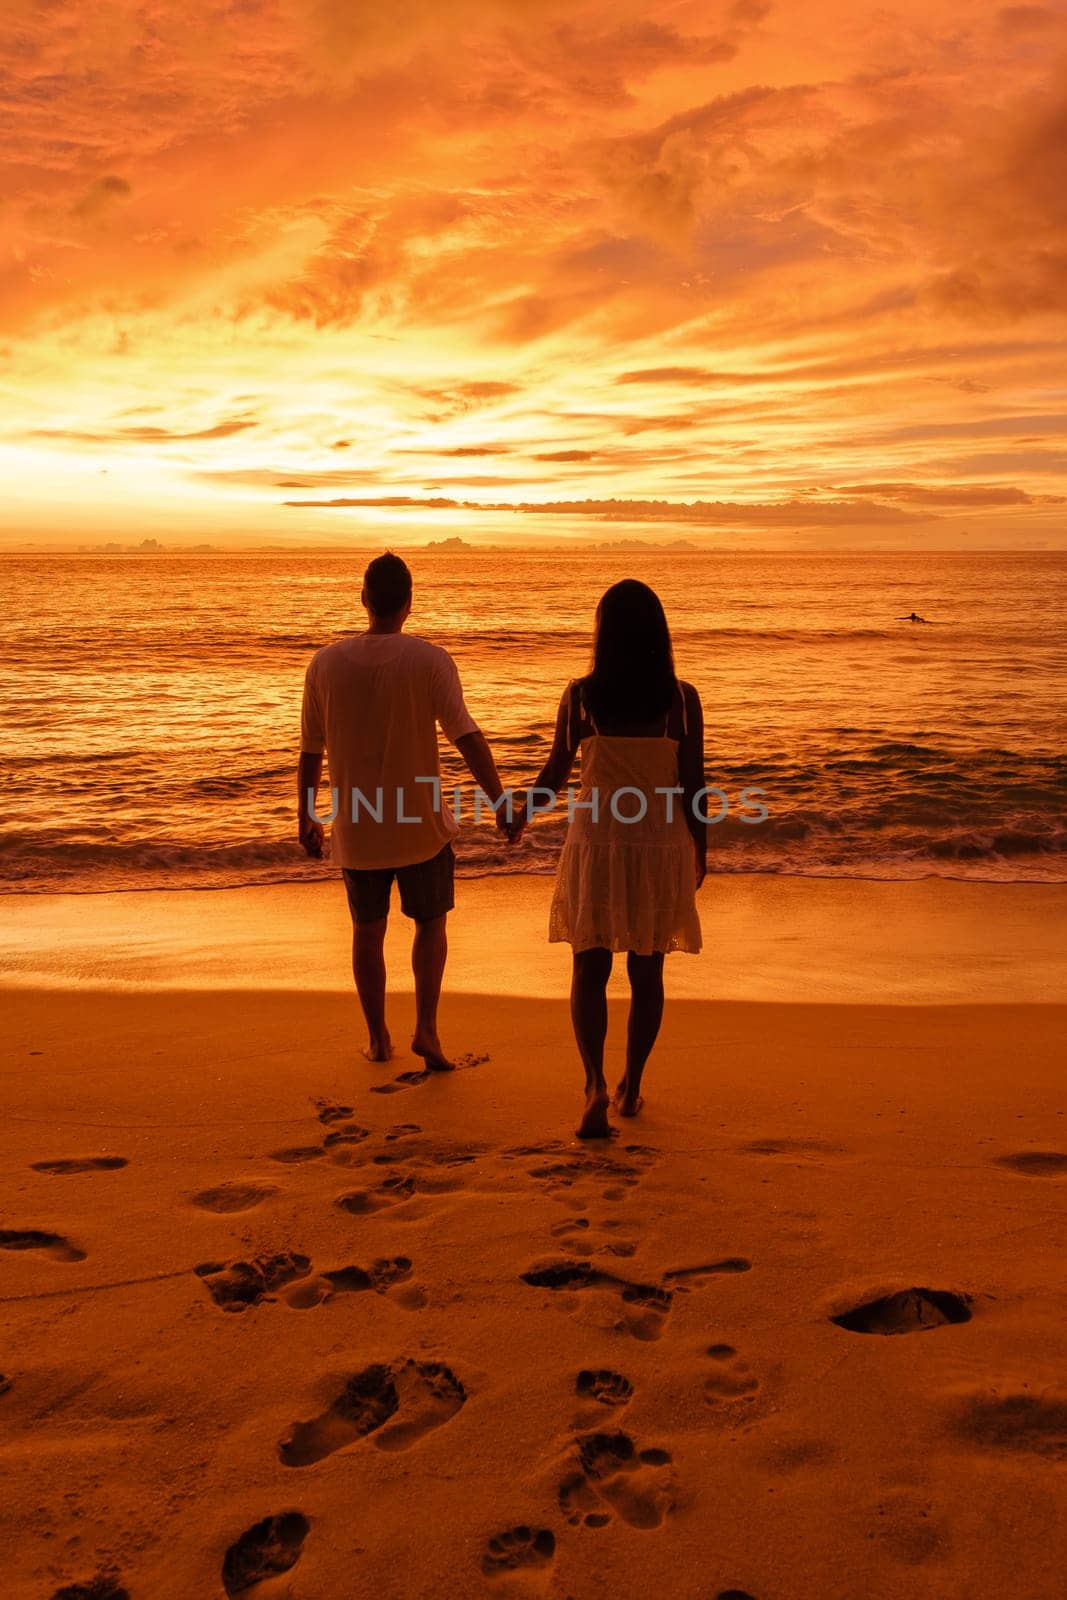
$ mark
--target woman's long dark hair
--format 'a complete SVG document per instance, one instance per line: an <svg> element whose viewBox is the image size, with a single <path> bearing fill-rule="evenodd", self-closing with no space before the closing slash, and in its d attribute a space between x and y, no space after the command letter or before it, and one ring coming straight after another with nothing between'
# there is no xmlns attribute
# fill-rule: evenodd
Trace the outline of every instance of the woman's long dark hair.
<svg viewBox="0 0 1067 1600"><path fill-rule="evenodd" d="M597 607L592 668L584 683L584 698L597 724L650 723L668 714L677 686L670 633L662 604L653 589L638 580L625 579L606 590Z"/></svg>

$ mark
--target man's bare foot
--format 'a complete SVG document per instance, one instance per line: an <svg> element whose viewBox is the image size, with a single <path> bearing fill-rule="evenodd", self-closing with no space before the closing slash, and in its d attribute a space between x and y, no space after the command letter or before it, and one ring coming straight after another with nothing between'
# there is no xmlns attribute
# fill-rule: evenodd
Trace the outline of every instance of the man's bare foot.
<svg viewBox="0 0 1067 1600"><path fill-rule="evenodd" d="M636 1117L644 1104L643 1097L638 1093L631 1093L626 1074L620 1080L612 1094L611 1104L622 1117Z"/></svg>
<svg viewBox="0 0 1067 1600"><path fill-rule="evenodd" d="M608 1138L612 1134L607 1114L609 1103L609 1097L606 1088L590 1089L586 1102L585 1110L580 1124L576 1131L577 1137L581 1139Z"/></svg>
<svg viewBox="0 0 1067 1600"><path fill-rule="evenodd" d="M439 1072L454 1071L454 1064L444 1053L436 1034L424 1034L416 1033L412 1040L412 1052L423 1059L428 1070Z"/></svg>
<svg viewBox="0 0 1067 1600"><path fill-rule="evenodd" d="M366 1059L371 1062L385 1062L392 1059L393 1049L390 1037L387 1033L380 1038L371 1037L369 1044L361 1052Z"/></svg>

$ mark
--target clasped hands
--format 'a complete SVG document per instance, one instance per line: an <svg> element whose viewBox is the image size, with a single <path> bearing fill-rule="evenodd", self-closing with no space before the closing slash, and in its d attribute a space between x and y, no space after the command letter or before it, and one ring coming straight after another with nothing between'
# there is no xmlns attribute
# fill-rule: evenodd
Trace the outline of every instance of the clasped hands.
<svg viewBox="0 0 1067 1600"><path fill-rule="evenodd" d="M510 802L505 802L496 808L495 817L497 830L505 837L509 846L518 845L529 819L525 803L511 810Z"/></svg>

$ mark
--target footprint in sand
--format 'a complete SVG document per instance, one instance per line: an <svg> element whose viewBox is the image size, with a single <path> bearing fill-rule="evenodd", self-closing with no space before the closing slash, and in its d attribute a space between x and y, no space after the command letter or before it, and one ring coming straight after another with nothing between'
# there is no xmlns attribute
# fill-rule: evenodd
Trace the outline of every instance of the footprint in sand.
<svg viewBox="0 0 1067 1600"><path fill-rule="evenodd" d="M341 1294L372 1291L381 1294L393 1291L392 1298L409 1309L417 1309L425 1304L425 1292L419 1286L410 1284L412 1265L411 1258L400 1256L392 1258L378 1258L367 1269L355 1265L327 1271L299 1281L285 1296L286 1302L292 1309L307 1310L323 1304Z"/></svg>
<svg viewBox="0 0 1067 1600"><path fill-rule="evenodd" d="M830 1317L831 1322L854 1333L889 1336L930 1330L942 1326L967 1322L972 1318L967 1298L947 1291L924 1288L910 1288L876 1298Z"/></svg>
<svg viewBox="0 0 1067 1600"><path fill-rule="evenodd" d="M752 1264L746 1257L728 1257L718 1261L707 1264L669 1270L664 1273L664 1280L673 1287L686 1293L691 1286L699 1286L715 1276L742 1273L751 1270Z"/></svg>
<svg viewBox="0 0 1067 1600"><path fill-rule="evenodd" d="M995 1164L1028 1177L1051 1178L1067 1175L1067 1154L1053 1151L1027 1150L1008 1154L995 1158Z"/></svg>
<svg viewBox="0 0 1067 1600"><path fill-rule="evenodd" d="M461 1180L439 1176L435 1173L397 1172L391 1174L373 1188L346 1192L338 1197L335 1204L352 1215L366 1215L403 1204L417 1194L429 1197L456 1192L466 1187Z"/></svg>
<svg viewBox="0 0 1067 1600"><path fill-rule="evenodd" d="M577 1458L559 1486L559 1507L570 1524L596 1528L608 1525L615 1513L634 1528L649 1529L659 1527L673 1506L673 1483L669 1469L671 1458L668 1452L657 1448L638 1450L630 1436L622 1432L582 1434L576 1441Z"/></svg>
<svg viewBox="0 0 1067 1600"><path fill-rule="evenodd" d="M624 1376L609 1369L583 1369L576 1376L575 1391L579 1396L609 1408L621 1408L629 1404L634 1392L632 1383Z"/></svg>
<svg viewBox="0 0 1067 1600"><path fill-rule="evenodd" d="M381 1094L391 1094L426 1083L432 1079L448 1078L450 1073L424 1068L407 1070L396 1075L394 1079L385 1083L371 1086L370 1092ZM453 1059L453 1071L466 1070L485 1064L492 1058L487 1054L476 1055L469 1053Z"/></svg>
<svg viewBox="0 0 1067 1600"><path fill-rule="evenodd" d="M366 1153L359 1148L370 1135L370 1131L355 1124L340 1125L325 1136L323 1143L324 1148L335 1165L346 1166L362 1165L366 1159Z"/></svg>
<svg viewBox="0 0 1067 1600"><path fill-rule="evenodd" d="M703 1391L706 1402L718 1406L737 1402L748 1403L753 1400L760 1386L758 1380L736 1350L730 1344L720 1343L709 1346L706 1353L714 1368L705 1381Z"/></svg>
<svg viewBox="0 0 1067 1600"><path fill-rule="evenodd" d="M1067 1397L1063 1393L1035 1392L1024 1385L1015 1387L999 1386L966 1394L957 1399L950 1424L951 1430L959 1440L989 1451L1027 1453L1058 1461L1067 1461Z"/></svg>
<svg viewBox="0 0 1067 1600"><path fill-rule="evenodd" d="M613 1222L605 1222L593 1225L586 1217L578 1217L555 1224L550 1230L551 1236L559 1242L561 1248L576 1255L609 1254L622 1258L629 1258L635 1253L637 1246L632 1242L621 1239L607 1239L597 1242L595 1230L606 1230L619 1225Z"/></svg>
<svg viewBox="0 0 1067 1600"><path fill-rule="evenodd" d="M11 1251L37 1251L59 1261L73 1262L85 1259L86 1252L75 1246L63 1236L42 1230L6 1230L0 1230L0 1249Z"/></svg>
<svg viewBox="0 0 1067 1600"><path fill-rule="evenodd" d="M343 1160L346 1152L344 1148L359 1144L370 1137L370 1130L352 1122L338 1122L339 1117L351 1114L351 1108L337 1106L329 1108L330 1116L320 1111L320 1119L336 1124L324 1137L321 1144L285 1147L269 1153L269 1159L285 1165L302 1164L322 1158L328 1153L334 1152L334 1160Z"/></svg>
<svg viewBox="0 0 1067 1600"><path fill-rule="evenodd" d="M613 1202L623 1200L639 1182L648 1163L649 1147L627 1146L625 1150L635 1158L631 1160L591 1152L575 1156L568 1155L564 1146L556 1142L542 1147L524 1146L505 1153L505 1158L512 1157L549 1156L553 1159L538 1159L535 1164L527 1168L528 1175L544 1187L545 1192L573 1205L572 1190L580 1192L587 1186L599 1186L601 1197Z"/></svg>
<svg viewBox="0 0 1067 1600"><path fill-rule="evenodd" d="M31 1170L56 1175L70 1175L104 1171L115 1171L124 1168L129 1164L127 1158L115 1156L88 1157L69 1158L31 1163Z"/></svg>
<svg viewBox="0 0 1067 1600"><path fill-rule="evenodd" d="M575 1253L588 1253L589 1233L591 1224L588 1218L578 1217L565 1220L553 1226L550 1230L552 1238L563 1241L561 1247Z"/></svg>
<svg viewBox="0 0 1067 1600"><path fill-rule="evenodd" d="M387 1143L401 1139L408 1138L421 1132L421 1126L413 1123L394 1124L385 1132L384 1139Z"/></svg>
<svg viewBox="0 0 1067 1600"><path fill-rule="evenodd" d="M292 1569L300 1558L310 1526L308 1519L298 1511L290 1511L265 1518L247 1530L226 1551L222 1566L222 1582L228 1596L241 1594L263 1581L280 1575Z"/></svg>
<svg viewBox="0 0 1067 1600"><path fill-rule="evenodd" d="M335 1204L352 1215L368 1215L403 1203L414 1195L416 1190L415 1178L408 1174L397 1173L390 1176L372 1190L358 1190L343 1194L336 1199Z"/></svg>
<svg viewBox="0 0 1067 1600"><path fill-rule="evenodd" d="M346 1123L335 1128L324 1137L323 1144L325 1149L330 1150L339 1146L360 1144L370 1136L370 1130L355 1123Z"/></svg>
<svg viewBox="0 0 1067 1600"><path fill-rule="evenodd" d="M245 1184L229 1182L204 1190L190 1197L190 1203L198 1208L220 1214L230 1214L244 1212L254 1209L279 1190L275 1185L249 1183Z"/></svg>
<svg viewBox="0 0 1067 1600"><path fill-rule="evenodd" d="M407 1360L372 1364L353 1376L325 1412L306 1422L295 1422L289 1435L279 1443L279 1456L284 1465L296 1468L310 1465L373 1434L375 1446L386 1451L408 1450L427 1434L444 1425L461 1409L466 1399L465 1389L452 1370L442 1363Z"/></svg>
<svg viewBox="0 0 1067 1600"><path fill-rule="evenodd" d="M54 1592L52 1600L130 1600L129 1592L122 1585L117 1575L113 1573L102 1573L85 1583L77 1583L66 1585Z"/></svg>
<svg viewBox="0 0 1067 1600"><path fill-rule="evenodd" d="M520 1274L521 1279L529 1285L557 1291L601 1290L619 1295L625 1308L622 1319L616 1326L617 1330L629 1332L633 1337L645 1342L657 1340L661 1335L673 1298L671 1292L657 1286L630 1282L593 1266L590 1261L577 1261L572 1263L555 1263Z"/></svg>
<svg viewBox="0 0 1067 1600"><path fill-rule="evenodd" d="M350 1118L354 1115L354 1107L323 1099L316 1099L311 1102L316 1108L318 1119L322 1124L327 1125Z"/></svg>
<svg viewBox="0 0 1067 1600"><path fill-rule="evenodd" d="M382 1293L397 1290L392 1297L411 1310L425 1304L425 1292L417 1284L399 1289L411 1277L412 1263L408 1257L379 1258L368 1268L349 1266L313 1274L311 1260L306 1256L293 1251L276 1255L226 1263L206 1263L193 1269L204 1282L215 1303L228 1312L240 1311L277 1297L280 1291L294 1285L283 1298L292 1309L305 1310L322 1304L340 1294L368 1291Z"/></svg>
<svg viewBox="0 0 1067 1600"><path fill-rule="evenodd" d="M420 1169L474 1165L492 1147L483 1143L474 1144L451 1141L428 1141L410 1137L404 1148L375 1154L371 1159L373 1165L385 1166L408 1163Z"/></svg>
<svg viewBox="0 0 1067 1600"><path fill-rule="evenodd" d="M543 1571L551 1566L555 1558L556 1540L552 1530L521 1525L507 1530L489 1539L481 1561L481 1570L487 1577L496 1578L521 1573Z"/></svg>
<svg viewBox="0 0 1067 1600"><path fill-rule="evenodd" d="M260 1256L247 1261L241 1260L228 1263L205 1263L194 1268L195 1274L202 1279L214 1302L227 1312L240 1312L259 1304L292 1282L309 1276L312 1264L307 1256L294 1252L286 1252L268 1256Z"/></svg>

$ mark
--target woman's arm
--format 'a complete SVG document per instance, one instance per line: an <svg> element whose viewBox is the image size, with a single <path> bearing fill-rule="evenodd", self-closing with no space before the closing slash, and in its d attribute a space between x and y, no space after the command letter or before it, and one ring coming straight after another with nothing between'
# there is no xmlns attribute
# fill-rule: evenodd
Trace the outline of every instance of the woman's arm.
<svg viewBox="0 0 1067 1600"><path fill-rule="evenodd" d="M536 790L548 791L555 797L567 782L573 767L578 747L577 735L579 722L578 716L572 716L572 688L569 684L560 701L551 751L547 760L527 792L528 796ZM516 837L528 823L529 797L516 811L512 824Z"/></svg>
<svg viewBox="0 0 1067 1600"><path fill-rule="evenodd" d="M703 883L707 869L707 823L700 819L706 814L706 796L700 795L706 784L704 765L704 720L701 702L697 692L690 684L683 684L687 725L679 746L679 783L682 788L686 823L692 836L696 853L697 888ZM694 802L700 796L699 815L694 809Z"/></svg>

